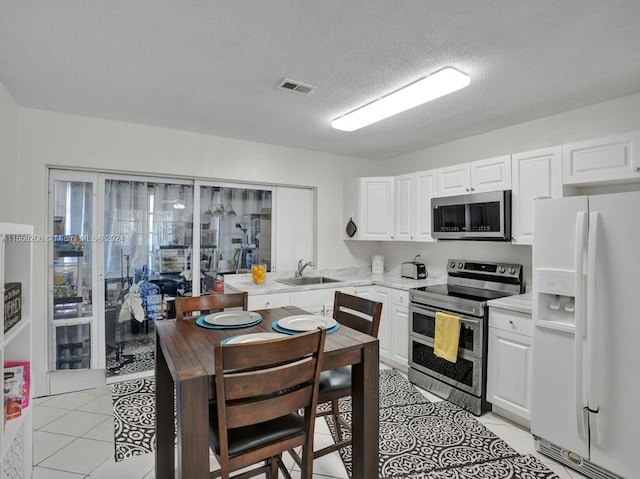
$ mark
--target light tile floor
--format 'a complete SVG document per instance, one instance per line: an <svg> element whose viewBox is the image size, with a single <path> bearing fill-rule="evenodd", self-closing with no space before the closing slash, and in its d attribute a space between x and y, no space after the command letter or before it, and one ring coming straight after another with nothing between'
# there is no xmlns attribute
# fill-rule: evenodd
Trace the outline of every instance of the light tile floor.
<svg viewBox="0 0 640 479"><path fill-rule="evenodd" d="M82 479L89 478L154 479L154 454L147 454L115 463L111 389L107 386L97 389L34 399L34 479ZM490 412L479 419L482 423L521 454L534 454L562 479L587 479L578 473L535 452L532 436L528 431ZM348 479L338 452L314 460L314 479ZM316 428L316 444L318 448L331 443L332 439L324 419L319 419ZM285 461L294 478L299 477L299 469L286 453ZM442 400L422 390L425 396L435 402ZM212 455L212 469L217 466Z"/></svg>

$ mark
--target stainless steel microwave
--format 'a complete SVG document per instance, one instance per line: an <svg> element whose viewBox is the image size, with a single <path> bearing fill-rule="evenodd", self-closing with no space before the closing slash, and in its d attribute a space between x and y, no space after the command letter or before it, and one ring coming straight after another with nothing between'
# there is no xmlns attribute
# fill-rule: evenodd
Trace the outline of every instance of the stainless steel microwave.
<svg viewBox="0 0 640 479"><path fill-rule="evenodd" d="M511 241L511 190L493 192L479 193L448 197L432 198L431 202L432 212L432 236L438 239L449 240Z"/></svg>

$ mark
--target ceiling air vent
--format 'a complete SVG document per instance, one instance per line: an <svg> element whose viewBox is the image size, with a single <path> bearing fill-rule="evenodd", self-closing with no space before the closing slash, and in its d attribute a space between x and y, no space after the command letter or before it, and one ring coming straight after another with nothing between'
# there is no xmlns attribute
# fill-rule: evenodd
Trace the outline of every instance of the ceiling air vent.
<svg viewBox="0 0 640 479"><path fill-rule="evenodd" d="M307 84L293 80L288 79L284 79L278 84L278 88L283 89L289 91L301 93L309 95L315 91L317 87Z"/></svg>

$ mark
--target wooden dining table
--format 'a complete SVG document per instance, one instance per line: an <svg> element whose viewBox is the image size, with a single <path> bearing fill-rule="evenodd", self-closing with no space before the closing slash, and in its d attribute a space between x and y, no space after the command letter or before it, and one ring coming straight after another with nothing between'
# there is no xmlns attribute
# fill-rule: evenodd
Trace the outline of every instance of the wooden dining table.
<svg viewBox="0 0 640 479"><path fill-rule="evenodd" d="M272 332L272 323L280 318L308 313L294 306L286 306L272 309L256 310L263 318L259 324L245 328L223 329L209 329L198 326L194 320L165 320L156 322L156 359L155 370L156 440L155 477L159 479L171 478L202 479L210 477L209 449L209 400L215 397L215 375L213 346L226 338L242 334ZM337 330L327 335L322 370L329 370L348 365L352 365L352 478L378 478L379 378L379 347L377 339L341 324Z"/></svg>

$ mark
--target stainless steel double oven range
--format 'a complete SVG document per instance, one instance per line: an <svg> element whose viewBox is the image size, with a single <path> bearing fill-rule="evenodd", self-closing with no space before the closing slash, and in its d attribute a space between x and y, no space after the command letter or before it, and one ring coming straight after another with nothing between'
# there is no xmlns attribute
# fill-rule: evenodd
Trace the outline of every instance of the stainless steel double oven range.
<svg viewBox="0 0 640 479"><path fill-rule="evenodd" d="M486 399L487 348L488 340L488 312L487 301L524 292L523 265L498 263L489 263L450 259L447 264L447 284L410 289L409 319L410 323L409 354L409 378L413 383L478 415L491 408ZM461 324L457 362L453 363L434 356L435 314L439 311L459 316Z"/></svg>

